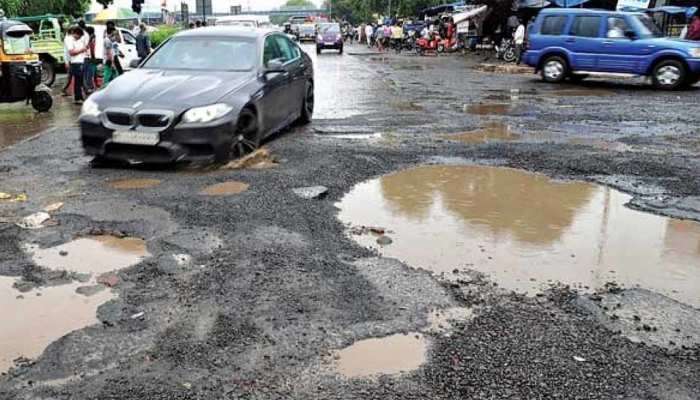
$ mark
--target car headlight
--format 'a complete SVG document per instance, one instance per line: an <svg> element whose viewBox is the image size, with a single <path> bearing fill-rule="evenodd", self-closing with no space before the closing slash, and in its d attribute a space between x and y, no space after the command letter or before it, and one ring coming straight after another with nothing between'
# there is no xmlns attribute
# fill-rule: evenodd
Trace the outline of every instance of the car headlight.
<svg viewBox="0 0 700 400"><path fill-rule="evenodd" d="M226 104L219 103L207 106L194 108L190 109L183 114L182 121L186 123L205 123L213 121L222 117L234 109Z"/></svg>
<svg viewBox="0 0 700 400"><path fill-rule="evenodd" d="M700 47L696 48L693 48L689 49L689 53L691 57L698 58L700 58Z"/></svg>
<svg viewBox="0 0 700 400"><path fill-rule="evenodd" d="M97 117L99 116L101 111L100 110L98 105L95 101L90 98L87 98L84 102L82 106L81 112L81 116L88 116Z"/></svg>

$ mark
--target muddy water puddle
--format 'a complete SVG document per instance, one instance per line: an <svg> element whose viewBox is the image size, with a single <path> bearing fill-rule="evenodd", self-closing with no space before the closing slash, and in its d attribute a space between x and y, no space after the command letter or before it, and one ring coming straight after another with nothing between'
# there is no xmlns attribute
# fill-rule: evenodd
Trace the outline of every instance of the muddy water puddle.
<svg viewBox="0 0 700 400"><path fill-rule="evenodd" d="M205 188L200 192L201 195L214 196L225 196L239 194L248 190L249 184L243 182L235 181L229 181L216 184L212 185Z"/></svg>
<svg viewBox="0 0 700 400"><path fill-rule="evenodd" d="M463 107L464 112L475 115L505 115L510 113L512 108L511 104L505 103L475 103L471 104L465 104Z"/></svg>
<svg viewBox="0 0 700 400"><path fill-rule="evenodd" d="M380 338L372 338L359 341L343 349L336 351L333 355L334 368L338 373L347 378L363 378L397 374L414 370L420 367L426 360L428 348L428 341L423 335L415 333L408 334L397 334Z"/></svg>
<svg viewBox="0 0 700 400"><path fill-rule="evenodd" d="M54 106L48 113L38 113L30 106L24 104L24 102L11 104L6 104L0 105L0 149L12 145L37 134L51 127L67 127L75 125L80 111L80 107L73 104L69 100L59 97L54 97Z"/></svg>
<svg viewBox="0 0 700 400"><path fill-rule="evenodd" d="M497 141L515 141L520 139L521 135L513 130L512 126L510 125L499 122L492 122L479 129L456 134L443 135L442 138L471 144L480 143L487 143Z"/></svg>
<svg viewBox="0 0 700 400"><path fill-rule="evenodd" d="M15 278L0 277L0 308L3 312L0 327L0 372L4 372L13 365L13 361L19 357L36 358L53 341L72 331L97 323L96 313L97 307L114 297L110 291L104 290L89 297L77 294L75 290L83 284L78 283L53 287L48 287L21 293L13 288Z"/></svg>
<svg viewBox="0 0 700 400"><path fill-rule="evenodd" d="M67 243L57 246L43 249L34 247L28 249L36 265L55 270L63 270L81 273L101 273L125 268L136 264L149 255L146 247L146 243L143 239L127 237L121 238L109 235L94 236L79 238Z"/></svg>
<svg viewBox="0 0 700 400"><path fill-rule="evenodd" d="M359 184L338 203L340 220L350 225L381 226L390 231L391 245L378 247L372 235L350 235L362 245L375 248L385 256L397 258L414 267L426 269L450 279L454 268L471 269L485 273L495 282L507 289L533 294L557 281L585 290L600 288L611 280L627 287L647 288L696 307L700 306L700 224L643 213L624 207L631 196L609 188L583 182L555 181L545 176L507 168L476 166L421 166Z"/></svg>

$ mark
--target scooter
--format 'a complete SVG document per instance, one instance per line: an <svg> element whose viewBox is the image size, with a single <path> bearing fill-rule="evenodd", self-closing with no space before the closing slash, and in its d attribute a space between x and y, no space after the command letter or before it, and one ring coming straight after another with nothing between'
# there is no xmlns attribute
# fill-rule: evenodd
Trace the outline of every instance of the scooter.
<svg viewBox="0 0 700 400"><path fill-rule="evenodd" d="M511 63L515 62L517 58L514 41L511 39L503 39L500 44L495 47L497 58L505 61L506 62Z"/></svg>
<svg viewBox="0 0 700 400"><path fill-rule="evenodd" d="M439 35L435 33L430 33L429 38L421 37L416 40L415 44L418 55L424 55L428 52L434 52L437 56L438 49L441 39Z"/></svg>
<svg viewBox="0 0 700 400"><path fill-rule="evenodd" d="M451 39L445 39L441 40L439 44L437 49L438 53L449 53L458 51L464 48L463 42L459 40L455 37Z"/></svg>

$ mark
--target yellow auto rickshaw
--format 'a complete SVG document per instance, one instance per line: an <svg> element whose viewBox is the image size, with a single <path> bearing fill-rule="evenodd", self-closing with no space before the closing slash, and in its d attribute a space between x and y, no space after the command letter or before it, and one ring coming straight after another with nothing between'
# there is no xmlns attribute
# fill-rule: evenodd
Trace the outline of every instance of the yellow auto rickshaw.
<svg viewBox="0 0 700 400"><path fill-rule="evenodd" d="M24 101L31 103L34 109L40 112L48 111L53 103L50 89L41 83L41 64L37 55L33 53L31 47L30 36L33 32L29 26L20 22L0 18L0 103Z"/></svg>

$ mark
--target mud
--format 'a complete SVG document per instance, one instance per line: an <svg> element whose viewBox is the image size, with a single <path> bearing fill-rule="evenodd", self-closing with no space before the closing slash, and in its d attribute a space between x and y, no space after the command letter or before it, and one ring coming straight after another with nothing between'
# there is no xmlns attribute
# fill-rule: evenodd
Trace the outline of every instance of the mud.
<svg viewBox="0 0 700 400"><path fill-rule="evenodd" d="M244 192L249 189L249 184L243 182L235 181L228 181L221 183L217 184L206 187L200 191L200 195L213 196L226 196L238 194Z"/></svg>
<svg viewBox="0 0 700 400"><path fill-rule="evenodd" d="M334 355L334 368L338 373L347 378L362 378L399 374L403 372L409 372L418 368L426 361L428 346L428 341L423 335L415 333L399 334L386 337L361 340L348 347L338 351Z"/></svg>
<svg viewBox="0 0 700 400"><path fill-rule="evenodd" d="M491 122L482 128L475 130L457 134L444 135L443 138L450 140L458 141L471 144L476 143L487 143L495 141L513 141L518 140L523 136L520 134L515 132L511 125L500 122Z"/></svg>
<svg viewBox="0 0 700 400"><path fill-rule="evenodd" d="M0 328L0 373L13 366L13 361L19 357L34 358L40 355L47 345L72 331L97 323L96 312L97 307L115 296L108 291L102 291L88 297L76 293L76 289L83 284L78 283L37 289L22 293L12 288L15 278L0 277L0 308L3 312Z"/></svg>
<svg viewBox="0 0 700 400"><path fill-rule="evenodd" d="M28 251L37 265L54 270L62 270L83 273L97 274L125 268L136 264L149 255L144 239L135 238L120 238L113 236L104 235L79 238L65 244L48 248L38 248L29 245Z"/></svg>
<svg viewBox="0 0 700 400"><path fill-rule="evenodd" d="M470 114L479 115L506 115L510 113L512 108L511 104L503 103L476 103L474 104L469 104L464 106L464 111Z"/></svg>
<svg viewBox="0 0 700 400"><path fill-rule="evenodd" d="M612 189L583 182L556 181L544 176L506 168L471 166L424 166L393 174L358 185L339 204L341 221L352 225L383 226L390 230L393 244L377 247L372 236L352 235L360 244L377 248L383 255L400 259L417 268L423 268L451 279L458 279L450 272L457 268L467 268L483 272L501 287L533 295L555 283L565 283L583 291L603 288L607 282L616 282L626 287L646 288L696 307L700 304L700 224L643 213L624 207L632 197Z"/></svg>

